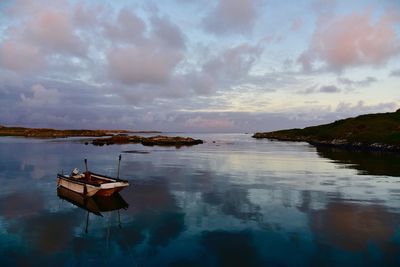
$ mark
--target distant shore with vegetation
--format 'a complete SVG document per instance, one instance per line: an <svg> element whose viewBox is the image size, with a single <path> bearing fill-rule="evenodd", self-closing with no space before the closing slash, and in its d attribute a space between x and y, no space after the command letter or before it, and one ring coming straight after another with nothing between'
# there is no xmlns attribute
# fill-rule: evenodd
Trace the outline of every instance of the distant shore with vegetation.
<svg viewBox="0 0 400 267"><path fill-rule="evenodd" d="M354 150L367 150L393 151L400 152L400 109L395 112L361 115L357 117L338 120L332 123L316 126L308 127L301 129L292 129L269 132L257 132L251 137L259 139L266 138L271 140L288 141L296 141L307 142L316 146L325 146L336 147Z"/></svg>
<svg viewBox="0 0 400 267"><path fill-rule="evenodd" d="M65 129L63 130L47 128L38 128L16 127L8 127L0 125L0 136L18 136L22 137L45 138L56 138L79 137L91 137L112 136L116 134L141 133L162 133L158 131L139 131L117 130L99 130L77 129Z"/></svg>

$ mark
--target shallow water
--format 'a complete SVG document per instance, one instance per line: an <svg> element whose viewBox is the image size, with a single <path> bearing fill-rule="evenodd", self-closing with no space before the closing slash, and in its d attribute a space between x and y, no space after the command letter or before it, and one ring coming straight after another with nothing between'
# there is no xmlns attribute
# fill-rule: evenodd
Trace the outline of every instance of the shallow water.
<svg viewBox="0 0 400 267"><path fill-rule="evenodd" d="M400 266L400 156L393 154L347 152L329 149L317 149L305 143L275 142L254 139L244 134L188 134L208 141L206 144L178 149L165 147L146 147L139 144L96 147L79 143L69 139L47 140L1 137L0 145L0 265L89 266L125 264L131 266ZM120 193L129 208L105 212L100 217L57 196L56 172L68 172L75 167L83 168L83 159L88 158L90 170L115 177L118 156L123 150L131 153L122 153L121 176L130 181L131 186Z"/></svg>

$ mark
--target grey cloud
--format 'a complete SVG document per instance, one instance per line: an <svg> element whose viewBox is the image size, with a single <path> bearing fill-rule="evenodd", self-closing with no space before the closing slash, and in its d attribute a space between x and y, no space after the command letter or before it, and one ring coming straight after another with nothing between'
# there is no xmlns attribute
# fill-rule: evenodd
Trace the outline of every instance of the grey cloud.
<svg viewBox="0 0 400 267"><path fill-rule="evenodd" d="M129 47L113 48L108 52L107 57L111 77L123 83L131 85L143 83L158 84L168 80L176 64L180 61L182 57L180 53L176 53L166 51L161 47L142 47L131 46Z"/></svg>
<svg viewBox="0 0 400 267"><path fill-rule="evenodd" d="M318 91L317 89L318 85L313 85L309 87L308 88L296 91L296 94L309 95L309 94L320 93L338 93L342 91L337 87L333 85L327 85L319 87Z"/></svg>
<svg viewBox="0 0 400 267"><path fill-rule="evenodd" d="M301 94L306 95L314 93L317 87L317 85L312 85L314 86L311 86L305 89L296 91L297 94Z"/></svg>
<svg viewBox="0 0 400 267"><path fill-rule="evenodd" d="M339 93L341 90L340 89L333 85L328 85L326 86L321 86L319 90L318 91L322 93Z"/></svg>
<svg viewBox="0 0 400 267"><path fill-rule="evenodd" d="M262 51L259 46L252 46L243 44L224 51L204 64L202 68L204 72L209 74L219 80L223 81L235 79L237 80L241 78L247 74Z"/></svg>
<svg viewBox="0 0 400 267"><path fill-rule="evenodd" d="M229 90L234 86L243 82L262 50L261 47L242 44L213 55L206 59L200 70L191 70L185 73L173 73L173 67L179 62L175 61L167 61L172 57L179 54L173 54L174 50L170 50L167 58L163 62L164 57L160 57L151 61L151 70L146 71L146 73L158 74L150 77L143 75L137 76L128 69L129 65L133 60L129 60L129 56L120 55L119 59L115 59L116 66L121 65L120 67L110 71L122 70L118 74L125 74L117 78L133 85L139 82L143 84L136 84L134 88L127 88L119 91L127 101L132 101L137 104L139 100L148 102L152 99L159 98L176 98L187 97L191 95L208 95L219 90ZM161 64L160 72L155 72L154 66L160 67L154 63L170 62L172 64ZM146 68L142 61L139 72ZM149 78L143 81L144 76ZM143 53L137 57L145 55ZM127 65L122 65L125 61Z"/></svg>
<svg viewBox="0 0 400 267"><path fill-rule="evenodd" d="M133 14L126 11L121 11L118 17L117 39L113 39L113 45L107 52L107 58L108 68L111 78L126 85L154 84L157 86L164 84L166 88L173 78L174 69L183 58L183 53L185 49L184 37L179 27L174 24L167 18L162 18L155 16L151 18L149 29L145 28L143 21ZM120 38L127 40L132 37L137 42L132 44L121 46L118 42ZM145 31L149 31L149 36L144 38L143 34ZM109 34L116 30L109 25L107 29L114 29Z"/></svg>
<svg viewBox="0 0 400 267"><path fill-rule="evenodd" d="M338 82L345 85L352 86L363 87L367 87L374 83L378 81L376 78L369 76L361 80L356 80L356 81L348 79L349 78L338 77Z"/></svg>
<svg viewBox="0 0 400 267"><path fill-rule="evenodd" d="M154 31L154 36L163 44L168 47L172 49L185 49L185 40L184 36L179 27L174 24L166 17L162 18L156 16L151 19L153 31Z"/></svg>
<svg viewBox="0 0 400 267"><path fill-rule="evenodd" d="M135 42L139 42L143 41L144 37L143 35L146 29L145 22L133 12L126 8L122 8L119 12L115 20L111 20L103 22L104 33L107 38L112 42L121 41L130 43Z"/></svg>
<svg viewBox="0 0 400 267"><path fill-rule="evenodd" d="M396 77L400 77L400 69L396 70L391 71L390 76Z"/></svg>
<svg viewBox="0 0 400 267"><path fill-rule="evenodd" d="M41 4L22 0L15 3L13 14L23 17L33 25L14 24L7 30L12 32L0 46L0 66L18 74L24 72L36 72L38 76L29 78L30 83L24 85L28 88L37 83L39 75L47 79L46 83L40 83L46 88L56 88L48 85L49 80L65 81L77 85L79 80L95 85L105 86L129 104L149 103L158 99L181 98L212 94L219 90L228 90L247 81L251 69L262 52L263 47L244 43L213 53L206 54L193 64L186 60L186 37L178 26L169 18L156 11L143 10L150 16L146 21L137 15L138 11L124 7L118 10L100 4L93 7L95 12L91 12L86 4L49 1L45 9ZM33 93L28 91L24 93L26 99ZM43 25L46 20L53 25ZM87 50L88 54L82 55L82 51ZM255 2L244 3L253 6ZM222 6L228 5L225 1ZM26 40L24 44L19 41ZM82 45L83 40L87 43Z"/></svg>
<svg viewBox="0 0 400 267"><path fill-rule="evenodd" d="M103 15L106 9L105 7L101 5L97 5L89 7L89 6L81 2L80 2L78 3L77 3L73 11L73 21L75 25L81 27L85 28L90 27L94 27L98 22L100 16Z"/></svg>
<svg viewBox="0 0 400 267"><path fill-rule="evenodd" d="M259 56L262 52L262 48L258 46L253 46L245 44L242 44L223 51L222 52L212 56L204 62L200 71L189 73L186 77L188 81L188 85L198 94L208 94L222 88L225 89L230 89L234 86L241 83L244 79L248 77L249 72Z"/></svg>
<svg viewBox="0 0 400 267"><path fill-rule="evenodd" d="M353 104L344 102L339 103L334 111L335 113L342 114L349 116L359 115L363 114L381 112L392 112L396 110L398 106L399 105L394 102L387 102L379 103L375 105L366 105L363 101L359 101L357 104Z"/></svg>
<svg viewBox="0 0 400 267"><path fill-rule="evenodd" d="M362 102L354 104L348 103L341 103L334 107L310 104L305 108L297 108L278 113L258 112L219 112L211 111L207 112L181 111L186 106L189 110L194 108L206 110L210 102L215 101L220 104L220 100L205 97L199 104L188 102L184 99L173 99L147 102L147 104L139 102L139 106L121 103L120 98L115 94L115 90L105 87L92 87L84 84L80 85L52 82L45 87L38 85L36 96L32 88L34 84L26 88L15 88L9 91L0 90L0 124L11 125L22 125L34 127L79 128L113 128L172 131L221 132L243 132L266 131L297 127L302 127L331 122L338 119L374 112L393 111L399 106L394 102L382 103L375 105L368 105ZM57 106L47 102L62 101L63 105L69 107L61 109ZM222 98L222 102L229 99ZM25 94L25 100L21 95ZM141 93L137 96L146 95Z"/></svg>
<svg viewBox="0 0 400 267"><path fill-rule="evenodd" d="M245 34L251 32L257 17L257 12L259 1L255 0L219 0L213 10L203 20L204 25L207 30L212 33L217 34L227 34L236 33Z"/></svg>
<svg viewBox="0 0 400 267"><path fill-rule="evenodd" d="M55 89L47 89L43 86L40 84L36 84L31 87L32 95L30 96L24 95L26 94L21 94L21 98L23 106L24 105L33 106L37 106L58 105L60 101L60 96L59 92Z"/></svg>

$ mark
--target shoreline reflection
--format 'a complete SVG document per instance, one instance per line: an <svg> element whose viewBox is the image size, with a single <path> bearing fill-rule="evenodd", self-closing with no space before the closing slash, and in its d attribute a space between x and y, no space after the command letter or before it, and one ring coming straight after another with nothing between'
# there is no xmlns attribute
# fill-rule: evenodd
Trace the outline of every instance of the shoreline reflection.
<svg viewBox="0 0 400 267"><path fill-rule="evenodd" d="M351 151L343 149L326 147L316 147L317 153L320 157L325 158L332 160L336 163L347 168L353 169L357 170L359 174L386 176L392 176L396 177L400 176L400 156L398 153L388 152L381 152L377 151L373 152L357 151Z"/></svg>

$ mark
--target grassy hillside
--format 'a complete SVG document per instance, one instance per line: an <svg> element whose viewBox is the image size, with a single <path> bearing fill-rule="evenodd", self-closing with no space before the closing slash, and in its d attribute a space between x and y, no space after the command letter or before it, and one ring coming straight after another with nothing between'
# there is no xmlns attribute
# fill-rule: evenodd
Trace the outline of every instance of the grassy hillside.
<svg viewBox="0 0 400 267"><path fill-rule="evenodd" d="M255 138L266 138L282 140L317 142L330 142L355 144L360 143L364 145L368 145L376 143L390 145L400 146L400 110L392 113L385 113L362 115L354 118L350 118L336 121L332 123L318 126L307 127L303 129L294 129L263 133L256 133L252 136Z"/></svg>

